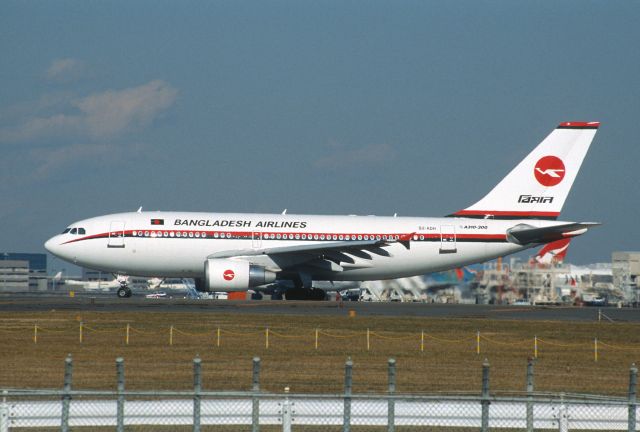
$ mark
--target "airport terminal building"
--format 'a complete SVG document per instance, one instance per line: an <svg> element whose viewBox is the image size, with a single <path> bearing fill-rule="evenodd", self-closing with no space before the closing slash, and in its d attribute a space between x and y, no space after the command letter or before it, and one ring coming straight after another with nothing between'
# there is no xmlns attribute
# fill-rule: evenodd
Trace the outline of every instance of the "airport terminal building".
<svg viewBox="0 0 640 432"><path fill-rule="evenodd" d="M24 253L0 252L0 292L14 292L47 291L47 255L40 253Z"/></svg>

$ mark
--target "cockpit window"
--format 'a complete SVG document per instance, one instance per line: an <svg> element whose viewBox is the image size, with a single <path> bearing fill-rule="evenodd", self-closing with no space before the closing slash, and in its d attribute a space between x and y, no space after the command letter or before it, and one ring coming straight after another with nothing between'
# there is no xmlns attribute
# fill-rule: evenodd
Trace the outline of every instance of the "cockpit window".
<svg viewBox="0 0 640 432"><path fill-rule="evenodd" d="M63 232L62 234L64 234L68 233L71 229L72 228L66 228Z"/></svg>
<svg viewBox="0 0 640 432"><path fill-rule="evenodd" d="M78 228L78 234L84 235L85 233L86 235L86 232L84 228Z"/></svg>
<svg viewBox="0 0 640 432"><path fill-rule="evenodd" d="M73 228L72 230L71 228L70 234L77 234L77 228Z"/></svg>

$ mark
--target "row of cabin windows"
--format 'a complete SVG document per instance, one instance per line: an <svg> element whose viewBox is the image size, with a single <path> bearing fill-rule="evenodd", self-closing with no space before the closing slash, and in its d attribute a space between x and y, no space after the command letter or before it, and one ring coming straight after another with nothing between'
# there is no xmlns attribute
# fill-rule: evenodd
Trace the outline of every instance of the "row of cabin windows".
<svg viewBox="0 0 640 432"><path fill-rule="evenodd" d="M63 232L62 234L68 234L66 233L73 234L82 235L86 234L86 232L84 228L66 228Z"/></svg>

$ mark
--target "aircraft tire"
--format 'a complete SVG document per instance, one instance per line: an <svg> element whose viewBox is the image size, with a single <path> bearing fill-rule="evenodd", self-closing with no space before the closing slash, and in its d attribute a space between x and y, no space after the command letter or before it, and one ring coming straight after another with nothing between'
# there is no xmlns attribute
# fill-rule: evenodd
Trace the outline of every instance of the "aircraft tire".
<svg viewBox="0 0 640 432"><path fill-rule="evenodd" d="M118 298L127 298L132 296L132 293L130 289L126 287L121 287L117 290L117 294Z"/></svg>

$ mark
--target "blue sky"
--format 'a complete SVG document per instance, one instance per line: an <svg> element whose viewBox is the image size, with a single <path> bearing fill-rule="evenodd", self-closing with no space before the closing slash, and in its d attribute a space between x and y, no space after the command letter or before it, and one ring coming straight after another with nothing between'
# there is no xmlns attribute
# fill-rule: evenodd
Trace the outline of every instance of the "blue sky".
<svg viewBox="0 0 640 432"><path fill-rule="evenodd" d="M640 118L640 2L630 1L570 1L548 2L510 1L191 1L76 1L40 2L4 1L0 6L0 82L0 250L39 252L44 241L74 220L107 213L144 209L217 211L306 213L440 216L467 206L478 200L562 120L595 120L603 122L562 213L562 220L602 221L604 225L573 242L567 259L576 263L609 261L613 250L639 250L640 244L635 224L640 220L637 123Z"/></svg>

